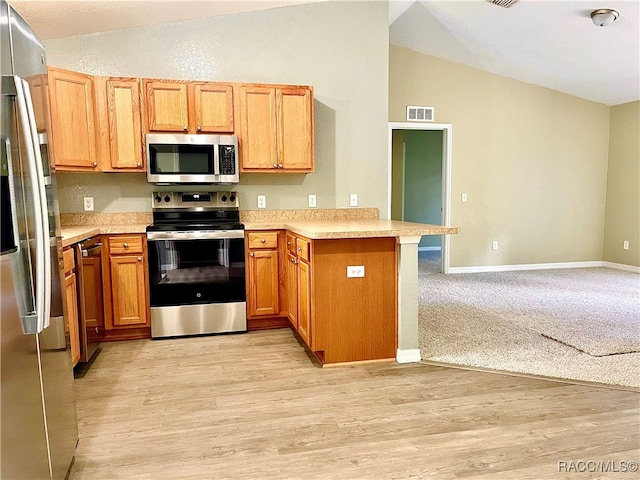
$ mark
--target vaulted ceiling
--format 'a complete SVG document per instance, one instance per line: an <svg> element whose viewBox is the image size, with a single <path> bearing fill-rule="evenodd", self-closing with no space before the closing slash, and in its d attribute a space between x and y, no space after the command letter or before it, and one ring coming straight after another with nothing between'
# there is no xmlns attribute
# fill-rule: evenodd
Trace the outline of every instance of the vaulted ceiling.
<svg viewBox="0 0 640 480"><path fill-rule="evenodd" d="M586 0L582 1L540 0L520 0L509 8L500 7L483 0L392 0L389 5L389 35L390 43L573 95L610 105L640 100L640 0ZM180 21L209 16L226 15L324 0L234 0L81 0L10 0L10 4L23 15L43 40L97 32ZM601 28L594 26L590 19L590 11L604 7L618 10L621 16L609 27Z"/></svg>

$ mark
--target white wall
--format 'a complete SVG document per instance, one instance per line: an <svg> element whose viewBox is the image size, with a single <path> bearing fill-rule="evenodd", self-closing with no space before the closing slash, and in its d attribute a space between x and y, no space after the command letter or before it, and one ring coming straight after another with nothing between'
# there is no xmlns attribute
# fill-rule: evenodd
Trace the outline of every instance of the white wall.
<svg viewBox="0 0 640 480"><path fill-rule="evenodd" d="M267 207L271 209L306 208L308 194L317 194L317 208L347 207L350 193L359 193L359 206L376 207L385 213L387 204L388 36L388 3L372 1L368 2L325 2L120 31L79 36L45 42L49 65L98 75L314 85L315 91L315 117L316 173L305 175L242 174L237 188L242 208L256 208L256 194L267 194ZM151 210L150 193L154 189L141 174L90 174L58 174L60 208L62 212L81 212L81 196L94 195L97 211L110 212ZM162 9L162 1L155 6Z"/></svg>

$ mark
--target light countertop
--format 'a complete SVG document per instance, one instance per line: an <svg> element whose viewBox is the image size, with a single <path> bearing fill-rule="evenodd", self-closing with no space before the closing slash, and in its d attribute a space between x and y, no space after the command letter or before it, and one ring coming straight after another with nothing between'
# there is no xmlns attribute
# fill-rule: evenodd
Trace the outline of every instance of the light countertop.
<svg viewBox="0 0 640 480"><path fill-rule="evenodd" d="M103 234L136 234L145 233L147 224L125 224L119 225L107 225L103 226L93 225L83 225L67 226L63 225L61 228L62 246L66 247L78 242L85 240L93 236Z"/></svg>
<svg viewBox="0 0 640 480"><path fill-rule="evenodd" d="M375 219L363 219L331 220L293 220L270 222L245 222L245 230L250 231L260 230L283 229L311 239L371 238L378 237L420 236L427 235L458 234L459 227L447 227L443 226L391 220Z"/></svg>

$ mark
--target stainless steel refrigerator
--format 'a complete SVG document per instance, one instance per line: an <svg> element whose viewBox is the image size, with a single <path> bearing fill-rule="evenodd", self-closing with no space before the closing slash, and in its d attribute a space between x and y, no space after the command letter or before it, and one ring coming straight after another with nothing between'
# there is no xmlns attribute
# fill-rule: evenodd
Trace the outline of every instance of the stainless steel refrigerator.
<svg viewBox="0 0 640 480"><path fill-rule="evenodd" d="M49 165L47 127L49 120L47 96L47 72L44 48L30 27L4 0L0 0L1 126L1 178L0 333L0 479L64 479L73 460L78 437L73 374L65 333L61 284L62 258L55 178Z"/></svg>

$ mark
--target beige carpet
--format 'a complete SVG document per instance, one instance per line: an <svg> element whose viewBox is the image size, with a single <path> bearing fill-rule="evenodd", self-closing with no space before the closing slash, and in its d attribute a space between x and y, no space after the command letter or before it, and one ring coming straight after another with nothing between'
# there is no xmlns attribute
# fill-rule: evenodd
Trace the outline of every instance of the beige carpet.
<svg viewBox="0 0 640 480"><path fill-rule="evenodd" d="M626 353L640 351L640 276L632 273L600 268L443 275L437 272L437 264L430 255L421 254L419 280L420 313L419 340L423 360L427 360L507 371L640 388L640 353Z"/></svg>

